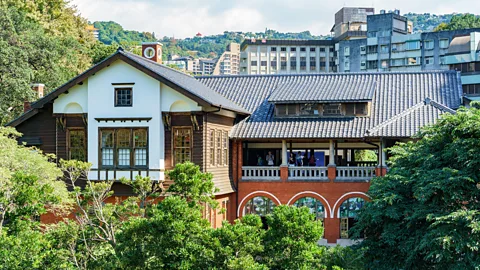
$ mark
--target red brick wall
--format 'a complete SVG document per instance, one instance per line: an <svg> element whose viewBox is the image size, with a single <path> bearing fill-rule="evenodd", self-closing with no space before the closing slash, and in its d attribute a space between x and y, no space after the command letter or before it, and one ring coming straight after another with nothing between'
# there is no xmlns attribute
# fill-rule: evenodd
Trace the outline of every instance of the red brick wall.
<svg viewBox="0 0 480 270"><path fill-rule="evenodd" d="M337 217L338 210L342 202L347 199L353 197L359 197L369 200L365 194L369 188L370 183L349 183L327 182L244 182L240 181L238 188L238 204L236 212L240 218L243 214L243 209L246 203L252 198L258 196L264 196L270 198L275 204L292 204L298 199L302 197L313 197L321 201L325 208L327 217L324 222L325 230L325 237L329 243L335 243L340 237L339 220Z"/></svg>

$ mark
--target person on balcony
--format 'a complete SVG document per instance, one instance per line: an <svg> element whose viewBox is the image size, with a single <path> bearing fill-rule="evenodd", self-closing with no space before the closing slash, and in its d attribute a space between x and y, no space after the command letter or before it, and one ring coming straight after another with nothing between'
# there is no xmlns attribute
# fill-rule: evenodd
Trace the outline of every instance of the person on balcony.
<svg viewBox="0 0 480 270"><path fill-rule="evenodd" d="M311 167L315 167L316 165L316 159L314 155L312 153L310 156L309 162L309 166Z"/></svg>
<svg viewBox="0 0 480 270"><path fill-rule="evenodd" d="M263 166L264 164L263 160L261 156L257 154L257 166Z"/></svg>
<svg viewBox="0 0 480 270"><path fill-rule="evenodd" d="M290 153L290 156L288 162L288 166L290 167L294 167L296 165L296 161L293 153Z"/></svg>
<svg viewBox="0 0 480 270"><path fill-rule="evenodd" d="M296 159L296 165L300 167L303 166L303 161L304 157L300 151L298 151Z"/></svg>
<svg viewBox="0 0 480 270"><path fill-rule="evenodd" d="M267 165L270 166L274 166L274 155L270 152L272 151L268 151L268 155L266 157Z"/></svg>

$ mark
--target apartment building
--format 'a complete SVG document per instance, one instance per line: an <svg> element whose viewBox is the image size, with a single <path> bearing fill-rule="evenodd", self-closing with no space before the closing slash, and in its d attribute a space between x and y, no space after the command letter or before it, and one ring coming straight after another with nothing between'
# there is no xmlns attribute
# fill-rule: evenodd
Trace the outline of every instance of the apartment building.
<svg viewBox="0 0 480 270"><path fill-rule="evenodd" d="M335 23L331 31L334 35L335 40L344 40L360 38L366 38L367 22L367 17L374 14L374 8L348 7L344 7L338 11L335 15Z"/></svg>
<svg viewBox="0 0 480 270"><path fill-rule="evenodd" d="M448 51L444 58L445 63L448 64L451 70L456 70L461 72L462 85L464 94L467 96L468 101L480 101L480 30L466 35L458 36L454 37L450 44Z"/></svg>
<svg viewBox="0 0 480 270"><path fill-rule="evenodd" d="M213 71L215 67L216 60L214 59L200 58L202 59L196 59L190 56L184 57L178 57L168 61L162 62L165 64L169 64L178 66L178 67L191 73L196 76L208 75L212 75Z"/></svg>
<svg viewBox="0 0 480 270"><path fill-rule="evenodd" d="M478 59L475 52L478 39L476 34L480 29L464 29L449 31L410 33L413 25L396 9L395 11L386 13L382 11L380 14L367 16L367 38L351 40L339 40L335 47L337 57L336 62L339 72L359 72L441 70L454 69L461 70L464 63L464 72L471 76L476 72L475 63ZM480 81L475 74L470 79L462 80L464 87L465 94L477 93L476 83ZM451 50L449 46L453 46L456 48Z"/></svg>
<svg viewBox="0 0 480 270"><path fill-rule="evenodd" d="M213 75L238 75L240 72L240 44L231 42L227 47L226 50L218 59L216 63L213 71Z"/></svg>
<svg viewBox="0 0 480 270"><path fill-rule="evenodd" d="M241 44L240 65L240 74L287 74L296 73L300 74L305 73L334 72L336 71L334 56L334 40L263 40L248 39Z"/></svg>

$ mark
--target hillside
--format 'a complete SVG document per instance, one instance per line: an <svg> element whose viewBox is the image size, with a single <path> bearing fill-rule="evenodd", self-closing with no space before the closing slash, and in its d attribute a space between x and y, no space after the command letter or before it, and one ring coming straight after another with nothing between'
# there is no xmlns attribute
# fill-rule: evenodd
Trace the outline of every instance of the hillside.
<svg viewBox="0 0 480 270"><path fill-rule="evenodd" d="M93 24L99 31L99 37L100 41L107 45L118 44L125 47L132 47L137 46L142 42L159 40L163 45L163 58L167 60L170 55L191 56L203 58L214 58L220 56L230 42L235 42L240 43L246 38L289 39L325 39L329 36L316 36L307 31L296 33L283 33L275 30L267 29L263 32L236 32L226 31L222 34L181 39L176 39L166 36L162 38L156 37L154 33L125 30L120 24L111 21L109 22L99 21ZM449 22L456 13L440 15L426 13L422 14L412 13L407 13L403 15L413 22L415 32L433 31L439 24Z"/></svg>
<svg viewBox="0 0 480 270"><path fill-rule="evenodd" d="M420 32L433 31L439 24L444 23L448 23L455 14L456 13L450 14L439 15L427 13L422 14L412 13L407 13L402 15L408 18L407 19L413 22L414 29L412 30L415 32Z"/></svg>
<svg viewBox="0 0 480 270"><path fill-rule="evenodd" d="M157 39L163 44L164 53L164 57L168 57L168 55L176 54L182 56L192 55L192 56L212 58L217 57L222 54L226 47L231 42L241 43L246 37L251 38L286 39L323 39L328 37L322 36L316 36L307 31L296 33L283 33L273 30L266 29L266 31L254 33L250 32L234 32L226 31L222 34L199 37L195 37L182 39L174 39L170 37L165 37ZM126 30L118 23L109 21L111 22L94 22L94 26L99 30L99 40L107 45L116 44L124 46L130 46L139 45L141 42L157 40L154 33L142 32Z"/></svg>

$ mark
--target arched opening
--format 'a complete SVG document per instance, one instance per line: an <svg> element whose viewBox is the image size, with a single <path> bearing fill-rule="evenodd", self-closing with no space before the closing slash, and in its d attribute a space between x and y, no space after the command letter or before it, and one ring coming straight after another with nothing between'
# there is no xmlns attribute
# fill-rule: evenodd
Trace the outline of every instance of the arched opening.
<svg viewBox="0 0 480 270"><path fill-rule="evenodd" d="M264 227L267 228L266 222L266 218L265 218L267 215L272 213L274 208L276 205L275 204L270 198L262 196L256 196L258 197L254 197L248 201L245 205L244 210L244 214L252 214L259 215L262 221Z"/></svg>
<svg viewBox="0 0 480 270"><path fill-rule="evenodd" d="M307 207L310 211L310 213L314 214L316 220L322 220L322 223L326 215L326 213L325 208L321 201L315 198L311 197L302 197L297 200L293 205L297 207Z"/></svg>
<svg viewBox="0 0 480 270"><path fill-rule="evenodd" d="M311 197L302 197L297 200L293 205L297 207L307 207L312 215L313 213L315 217L315 220L320 220L324 225L324 220L326 217L326 213L325 208L321 201L315 198ZM322 237L326 234L324 230Z"/></svg>
<svg viewBox="0 0 480 270"><path fill-rule="evenodd" d="M171 104L170 108L170 112L186 112L191 111L191 109L188 103L182 100L178 100Z"/></svg>
<svg viewBox="0 0 480 270"><path fill-rule="evenodd" d="M353 197L347 199L341 204L339 209L340 225L340 238L345 239L350 238L351 234L350 229L354 226L357 221L358 211L364 207L365 203L365 199L358 197Z"/></svg>
<svg viewBox="0 0 480 270"><path fill-rule="evenodd" d="M64 113L75 114L79 114L83 113L83 108L79 104L75 102L71 102L65 106Z"/></svg>

